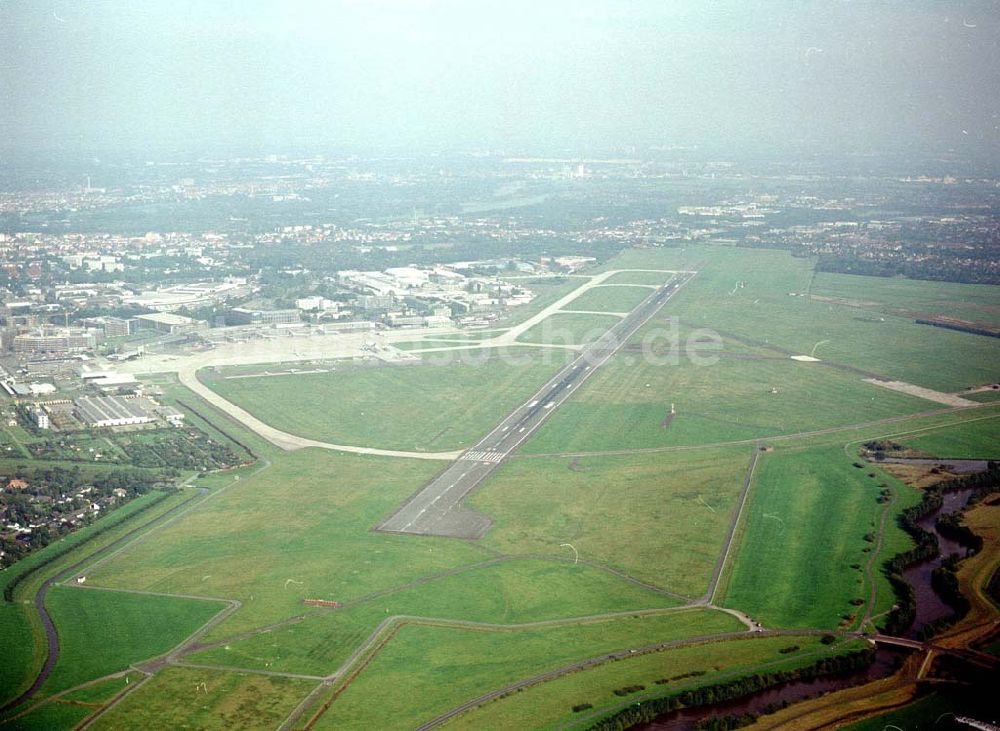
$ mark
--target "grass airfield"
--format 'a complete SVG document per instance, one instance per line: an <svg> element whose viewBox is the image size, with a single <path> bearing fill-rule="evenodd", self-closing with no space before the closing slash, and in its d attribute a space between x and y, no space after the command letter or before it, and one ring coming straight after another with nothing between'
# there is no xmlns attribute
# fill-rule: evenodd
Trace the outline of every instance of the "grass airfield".
<svg viewBox="0 0 1000 731"><path fill-rule="evenodd" d="M342 365L323 373L249 377L232 369L201 376L215 391L283 431L320 440L386 448L425 451L460 448L476 441L502 414L518 405L566 361L563 352L510 349L502 357L479 351L458 351L452 355L445 353L422 362L399 366L367 365Z"/></svg>
<svg viewBox="0 0 1000 731"><path fill-rule="evenodd" d="M484 545L499 551L525 553L547 552L572 556L565 544L571 544L585 559L599 561L627 574L692 599L701 595L707 588L750 457L750 447L694 451L670 456L651 454L580 458L559 457L515 460L506 465L487 486L474 495L470 506L495 518L496 524L483 540Z"/></svg>
<svg viewBox="0 0 1000 731"><path fill-rule="evenodd" d="M220 430L253 447L259 463L236 474L210 474L192 483L208 490L187 513L86 567L86 589L64 575L47 600L63 642L62 662L32 705L7 712L1 728L67 728L97 712L94 729L165 724L201 728L362 727L412 728L490 691L600 655L660 643L691 643L559 676L455 717L445 727L504 725L551 727L572 721L575 702L608 709L621 701L613 689L638 683L654 694L658 677L704 669L691 683L778 664L808 664L822 651L815 637L732 639L747 628L738 617L711 606L684 606L708 594L714 606L746 613L772 629L855 629L876 581L876 616L893 602L878 563L911 544L892 518L920 495L880 470L854 467L860 440L889 437L937 457L994 457L1000 404L957 409L864 382L864 372L950 393L1000 379L1000 340L921 326L894 311L947 311L950 302L966 301L986 319L1000 303L990 288L814 275L813 262L781 252L693 247L625 252L604 269L699 269L699 274L633 339L636 346L677 316L682 343L697 328L715 329L722 337L713 363L697 363L682 348L677 362L651 362L635 349L623 350L583 385L466 504L495 521L479 542L378 533L371 530L447 463L306 449L284 453L165 378L168 396L190 402ZM312 439L416 451L459 448L478 439L566 361L553 332L578 340L617 321L615 316L573 313L625 311L652 289L627 286L595 288L522 335L518 366L500 359L460 363L481 341L453 337L455 361L407 366L340 366L326 373L226 378L255 372L251 368L202 373L205 384L270 425ZM3 604L1 616L11 653L23 673L3 670L6 689L24 688L41 662L30 606ZM623 271L610 284L660 284L669 274ZM548 285L542 299L552 303L584 279L573 278ZM100 642L111 616L119 618L122 643ZM121 685L131 667L129 690L120 703L101 713ZM877 530L887 510L880 556L864 535ZM751 456L760 444L774 449L761 455L744 494ZM875 500L885 485L895 492L890 506ZM819 357L817 364L793 361L795 353ZM339 603L337 608L305 605L307 599ZM723 570L717 586L712 575L721 558Z"/></svg>

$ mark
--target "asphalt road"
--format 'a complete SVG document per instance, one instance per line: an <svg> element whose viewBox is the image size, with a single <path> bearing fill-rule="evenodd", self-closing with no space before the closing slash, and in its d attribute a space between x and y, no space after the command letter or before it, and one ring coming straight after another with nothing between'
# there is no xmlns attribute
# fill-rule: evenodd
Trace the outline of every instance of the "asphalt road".
<svg viewBox="0 0 1000 731"><path fill-rule="evenodd" d="M640 327L650 319L695 274L682 272L661 288L657 289L625 317L609 329L600 339L586 346L574 360L564 367L527 401L512 412L478 443L466 451L385 521L376 527L377 531L476 539L485 534L491 524L490 519L461 505L464 498L490 475L554 412L585 382L588 377L610 359Z"/></svg>

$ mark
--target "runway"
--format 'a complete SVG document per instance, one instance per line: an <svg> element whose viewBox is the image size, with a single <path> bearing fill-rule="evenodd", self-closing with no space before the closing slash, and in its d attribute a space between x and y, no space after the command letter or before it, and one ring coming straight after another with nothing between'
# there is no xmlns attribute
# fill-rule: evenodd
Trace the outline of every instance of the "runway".
<svg viewBox="0 0 1000 731"><path fill-rule="evenodd" d="M485 534L491 524L490 518L462 506L463 499L491 474L554 412L599 368L611 358L643 324L656 314L675 293L693 277L695 273L686 272L678 274L668 283L655 291L619 322L614 325L598 340L586 346L574 360L564 367L528 400L512 412L478 443L460 455L456 460L375 529L379 531L388 532L476 539Z"/></svg>

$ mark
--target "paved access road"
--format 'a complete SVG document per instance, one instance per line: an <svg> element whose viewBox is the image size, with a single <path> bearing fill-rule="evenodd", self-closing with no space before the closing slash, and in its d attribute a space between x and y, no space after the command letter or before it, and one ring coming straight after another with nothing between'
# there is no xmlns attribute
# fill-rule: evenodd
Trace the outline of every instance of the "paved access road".
<svg viewBox="0 0 1000 731"><path fill-rule="evenodd" d="M289 451L309 447L313 447L360 454L429 460L453 460L461 451L439 452L420 452L383 449L351 445L334 444L298 436L278 429L265 423L242 408L224 398L200 381L197 377L198 364L186 364L177 370L179 382L213 406L282 449Z"/></svg>
<svg viewBox="0 0 1000 731"><path fill-rule="evenodd" d="M663 287L657 289L631 312L607 331L600 339L584 347L576 358L563 368L526 402L512 412L486 436L463 454L385 521L376 527L378 531L475 539L485 534L491 524L490 519L461 505L462 500L477 487L601 366L686 283L693 277L694 273L686 272L678 274Z"/></svg>

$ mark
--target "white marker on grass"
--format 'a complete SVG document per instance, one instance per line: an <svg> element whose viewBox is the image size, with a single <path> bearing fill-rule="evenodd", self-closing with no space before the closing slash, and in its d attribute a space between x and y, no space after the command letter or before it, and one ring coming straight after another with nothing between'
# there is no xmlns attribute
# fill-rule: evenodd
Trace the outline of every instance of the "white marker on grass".
<svg viewBox="0 0 1000 731"><path fill-rule="evenodd" d="M568 543L560 544L560 547L569 547L574 553L574 565L578 564L578 553L574 546Z"/></svg>
<svg viewBox="0 0 1000 731"><path fill-rule="evenodd" d="M819 346L827 343L832 342L828 339L826 340L822 340L816 343L813 348L811 352L811 357L815 357L815 353Z"/></svg>

